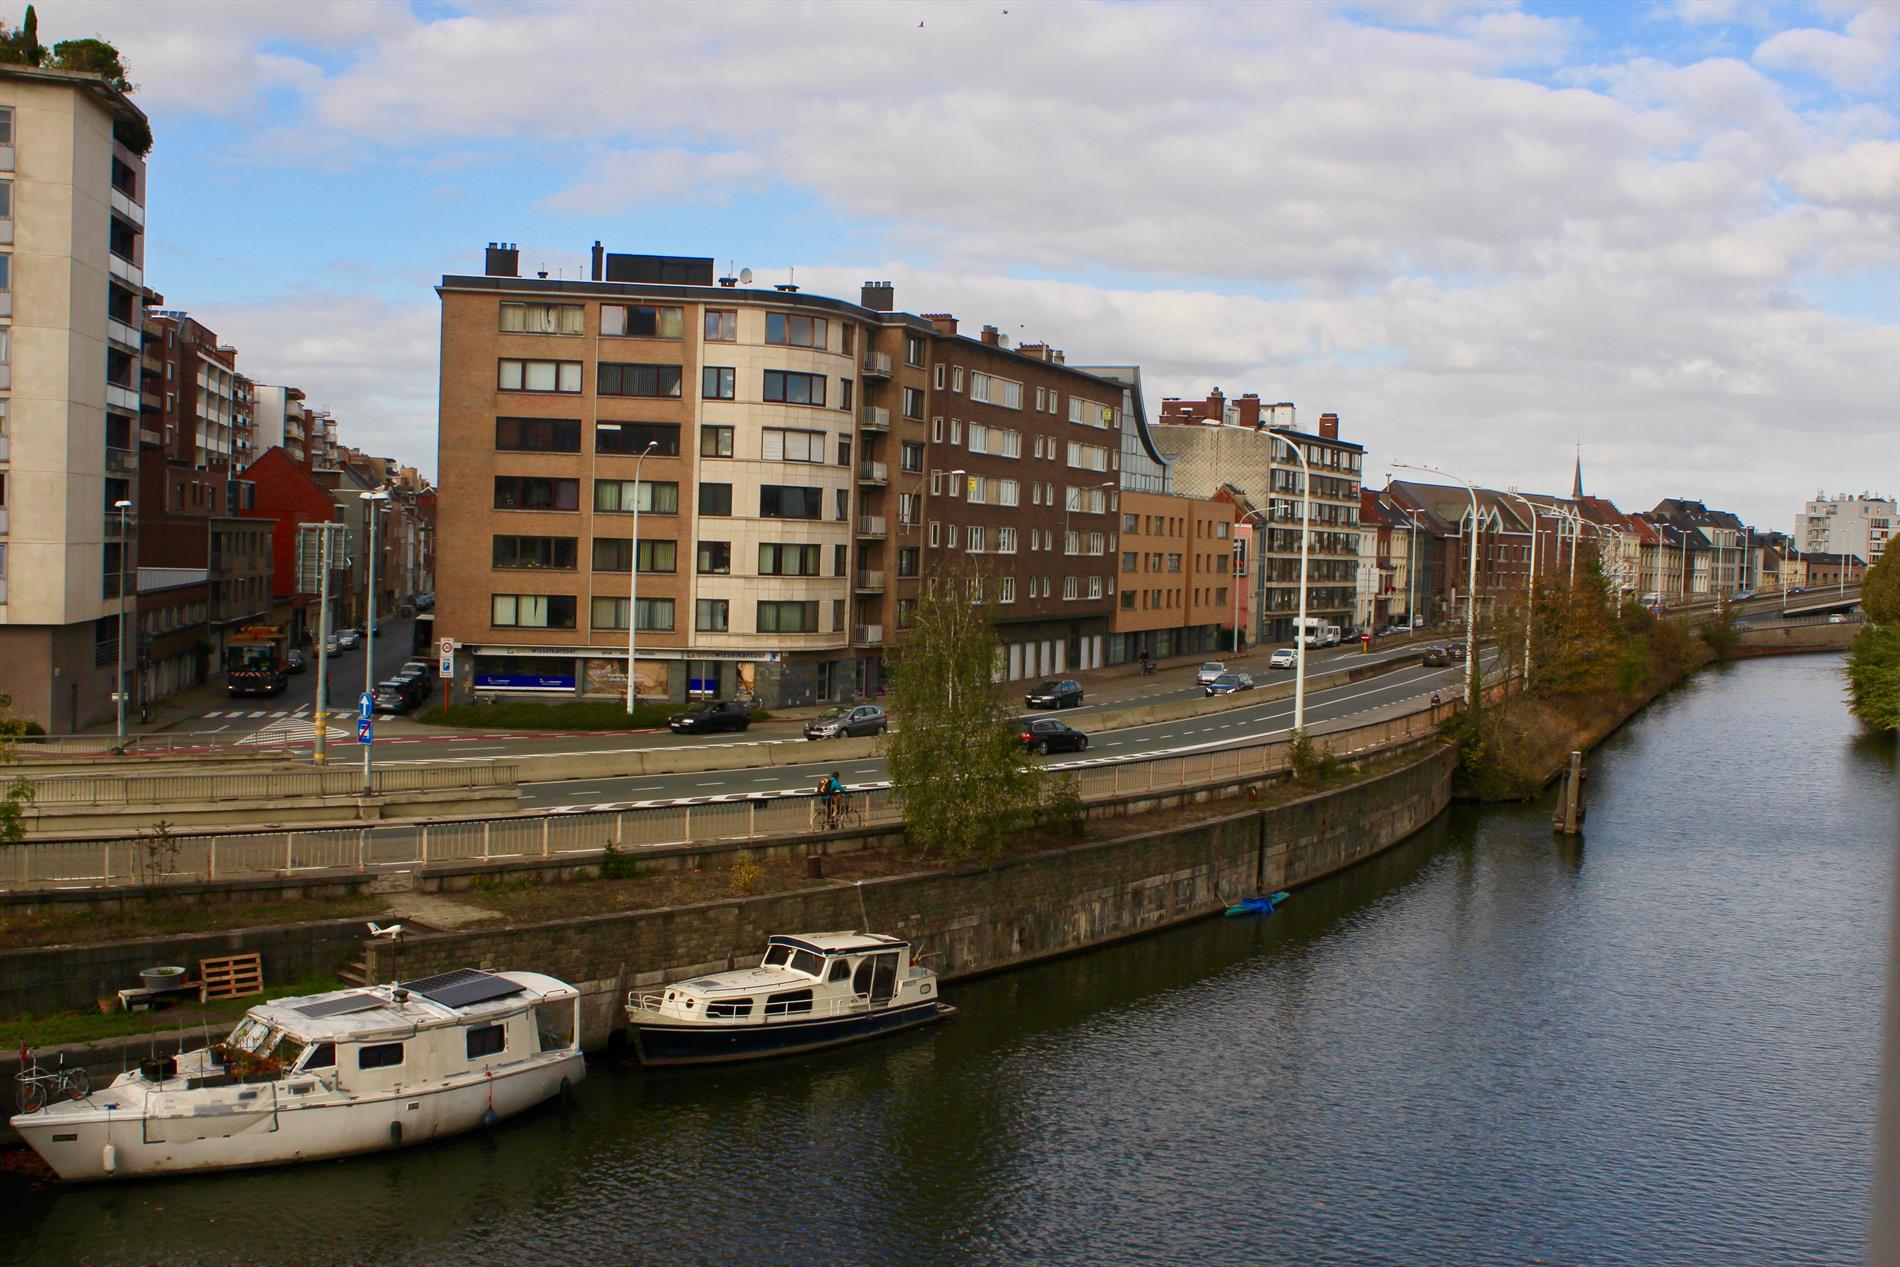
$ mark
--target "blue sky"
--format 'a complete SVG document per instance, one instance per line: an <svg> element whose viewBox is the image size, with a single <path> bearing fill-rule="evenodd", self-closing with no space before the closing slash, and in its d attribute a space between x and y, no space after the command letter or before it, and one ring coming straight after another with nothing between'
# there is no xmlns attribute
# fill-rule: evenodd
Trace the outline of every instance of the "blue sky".
<svg viewBox="0 0 1900 1267"><path fill-rule="evenodd" d="M147 280L240 348L240 365L262 381L293 381L339 414L345 439L434 469L435 279L474 267L487 240L520 241L526 267L577 270L595 237L612 249L707 255L836 294L888 276L903 308L944 312L1057 343L1077 362L1141 362L1156 394L1253 391L1331 412L1378 457L1403 452L1495 484L1565 488L1578 435L1591 488L1636 509L1685 489L1779 529L1816 487L1900 491L1900 5L1836 2L1207 4L1060 3L375 5L83 0L40 6L42 39L98 34L119 44L154 125Z"/></svg>

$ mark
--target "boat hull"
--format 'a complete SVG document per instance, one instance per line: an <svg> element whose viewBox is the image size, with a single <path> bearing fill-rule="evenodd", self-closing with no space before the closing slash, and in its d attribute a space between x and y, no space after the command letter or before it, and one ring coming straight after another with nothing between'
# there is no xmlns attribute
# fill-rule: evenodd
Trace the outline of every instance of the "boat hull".
<svg viewBox="0 0 1900 1267"><path fill-rule="evenodd" d="M585 1075L584 1057L576 1051L536 1060L530 1067L436 1087L397 1090L348 1100L287 1101L283 1096L252 1111L205 1116L158 1116L146 1112L146 1097L120 1084L94 1092L87 1100L12 1118L10 1123L61 1179L68 1182L145 1177L293 1163L389 1150L467 1132L483 1124L491 1108L497 1120L520 1114L560 1094L562 1083L577 1084Z"/></svg>
<svg viewBox="0 0 1900 1267"><path fill-rule="evenodd" d="M935 998L907 1005L839 1016L743 1025L681 1023L634 1017L631 1026L635 1051L643 1066L658 1067L723 1063L768 1058L816 1051L903 1031L952 1017L957 1009Z"/></svg>

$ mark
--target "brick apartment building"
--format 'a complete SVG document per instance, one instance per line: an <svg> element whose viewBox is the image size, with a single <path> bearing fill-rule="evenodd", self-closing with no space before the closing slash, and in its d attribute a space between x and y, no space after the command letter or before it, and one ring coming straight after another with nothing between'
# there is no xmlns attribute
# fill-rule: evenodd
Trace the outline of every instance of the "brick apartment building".
<svg viewBox="0 0 1900 1267"><path fill-rule="evenodd" d="M781 706L874 693L883 686L885 651L900 641L931 574L959 559L976 561L996 608L1004 674L1015 679L1103 664L1113 604L1124 384L1071 367L1048 347L1013 348L993 329L961 336L954 317L897 313L889 283L868 283L856 302L715 278L711 259L606 254L597 246L589 280L521 278L513 249L491 246L484 275L443 278L437 630L461 644L458 684L474 692L623 695L630 616L637 624L639 694L656 699L750 696Z"/></svg>

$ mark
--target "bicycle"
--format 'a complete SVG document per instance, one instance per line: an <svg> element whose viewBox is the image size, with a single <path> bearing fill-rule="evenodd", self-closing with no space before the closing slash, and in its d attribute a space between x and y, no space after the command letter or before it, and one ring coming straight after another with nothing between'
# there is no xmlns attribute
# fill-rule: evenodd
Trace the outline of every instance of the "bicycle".
<svg viewBox="0 0 1900 1267"><path fill-rule="evenodd" d="M46 1070L35 1062L16 1073L16 1103L21 1114L33 1114L55 1099L85 1099L90 1090L89 1077L83 1068L66 1069L62 1066Z"/></svg>
<svg viewBox="0 0 1900 1267"><path fill-rule="evenodd" d="M809 809L809 830L838 831L848 827L863 828L868 822L865 808L866 796L841 793L833 797L829 806L821 795L813 797Z"/></svg>

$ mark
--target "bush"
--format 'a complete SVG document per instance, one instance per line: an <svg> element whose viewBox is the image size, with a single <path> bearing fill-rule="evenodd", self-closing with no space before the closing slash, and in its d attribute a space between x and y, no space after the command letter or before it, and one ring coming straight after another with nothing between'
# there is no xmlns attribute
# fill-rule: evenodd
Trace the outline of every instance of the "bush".
<svg viewBox="0 0 1900 1267"><path fill-rule="evenodd" d="M1303 783L1325 783L1338 775L1342 764L1340 758L1316 745L1304 731L1294 731L1292 738L1290 757L1294 780Z"/></svg>
<svg viewBox="0 0 1900 1267"><path fill-rule="evenodd" d="M740 853L729 869L729 884L734 895L743 896L756 892L762 885L764 878L764 871L761 865L748 854Z"/></svg>
<svg viewBox="0 0 1900 1267"><path fill-rule="evenodd" d="M600 878L611 880L624 880L633 878L637 872L637 865L633 856L619 846L616 842L609 840L604 847L602 860L600 866Z"/></svg>

